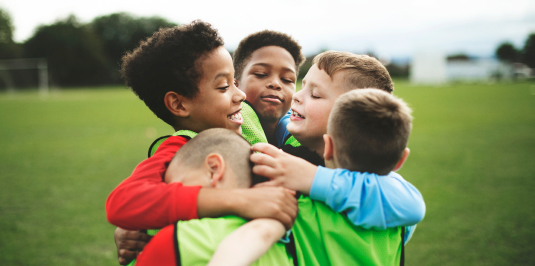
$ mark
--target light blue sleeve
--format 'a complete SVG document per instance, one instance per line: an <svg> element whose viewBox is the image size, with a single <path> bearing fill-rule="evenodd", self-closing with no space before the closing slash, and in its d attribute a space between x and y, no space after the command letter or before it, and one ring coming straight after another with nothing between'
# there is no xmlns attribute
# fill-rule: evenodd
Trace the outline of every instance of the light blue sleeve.
<svg viewBox="0 0 535 266"><path fill-rule="evenodd" d="M350 220L356 225L366 228L384 229L393 227L414 225L422 220L425 214L425 205L421 193L411 184L403 179L399 174L392 172L385 176L351 171L343 169L330 169L319 166L316 172L310 192L310 198L323 202L337 212L345 212Z"/></svg>
<svg viewBox="0 0 535 266"><path fill-rule="evenodd" d="M287 130L287 126L290 121L290 117L291 113L289 111L287 114L280 119L277 125L276 130L276 138L278 146L280 148L283 144L284 146L284 141L290 133Z"/></svg>

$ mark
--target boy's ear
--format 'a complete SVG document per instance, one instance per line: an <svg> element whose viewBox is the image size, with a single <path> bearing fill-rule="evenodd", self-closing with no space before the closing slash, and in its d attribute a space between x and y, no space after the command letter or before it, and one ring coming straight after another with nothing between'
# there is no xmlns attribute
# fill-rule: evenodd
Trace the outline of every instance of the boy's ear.
<svg viewBox="0 0 535 266"><path fill-rule="evenodd" d="M403 153L403 154L401 158L398 162L393 170L394 171L396 171L400 169L406 160L410 153L410 149L408 148L406 148Z"/></svg>
<svg viewBox="0 0 535 266"><path fill-rule="evenodd" d="M324 152L323 156L325 161L329 161L333 159L334 151L334 145L332 139L329 135L325 134L323 135L324 145Z"/></svg>
<svg viewBox="0 0 535 266"><path fill-rule="evenodd" d="M210 153L205 159L205 165L207 168L210 174L211 180L210 179L210 184L212 187L216 187L219 182L222 181L225 171L226 164L223 158L220 154L214 153Z"/></svg>
<svg viewBox="0 0 535 266"><path fill-rule="evenodd" d="M168 91L164 97L164 102L166 106L166 107L173 115L182 117L186 117L189 115L189 111L187 107L187 103L189 99L184 96L172 91Z"/></svg>

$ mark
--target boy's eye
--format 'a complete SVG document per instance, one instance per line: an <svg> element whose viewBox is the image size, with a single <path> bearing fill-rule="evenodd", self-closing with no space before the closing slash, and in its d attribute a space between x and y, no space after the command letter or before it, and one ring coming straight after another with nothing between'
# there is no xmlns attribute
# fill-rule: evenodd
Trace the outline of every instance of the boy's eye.
<svg viewBox="0 0 535 266"><path fill-rule="evenodd" d="M254 75L260 78L265 77L268 75L261 73L254 73Z"/></svg>
<svg viewBox="0 0 535 266"><path fill-rule="evenodd" d="M320 97L313 94L311 94L311 97L314 99L319 99Z"/></svg>
<svg viewBox="0 0 535 266"><path fill-rule="evenodd" d="M281 80L286 83L294 83L294 81L290 79L284 78L281 79Z"/></svg>
<svg viewBox="0 0 535 266"><path fill-rule="evenodd" d="M221 90L229 90L227 89L231 86L225 86L223 87L219 87L216 89Z"/></svg>

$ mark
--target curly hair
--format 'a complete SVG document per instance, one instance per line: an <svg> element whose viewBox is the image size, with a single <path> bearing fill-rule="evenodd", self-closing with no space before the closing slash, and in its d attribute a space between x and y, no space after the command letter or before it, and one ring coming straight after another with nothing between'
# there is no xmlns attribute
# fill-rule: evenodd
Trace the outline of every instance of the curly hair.
<svg viewBox="0 0 535 266"><path fill-rule="evenodd" d="M253 52L263 47L270 46L278 46L288 51L295 61L296 72L298 72L300 66L304 62L305 58L302 52L302 47L290 36L286 34L274 31L266 30L258 32L249 35L242 40L240 42L233 54L233 62L235 70L236 79L240 80L244 68L250 59Z"/></svg>
<svg viewBox="0 0 535 266"><path fill-rule="evenodd" d="M144 102L155 115L170 125L174 126L173 114L165 107L164 98L167 92L172 91L189 98L193 98L198 94L199 90L197 85L202 76L202 67L200 58L217 48L224 45L223 39L219 35L218 31L208 23L198 20L189 24L168 28L162 28L146 40L141 42L139 46L123 56L122 61L121 73L127 86Z"/></svg>

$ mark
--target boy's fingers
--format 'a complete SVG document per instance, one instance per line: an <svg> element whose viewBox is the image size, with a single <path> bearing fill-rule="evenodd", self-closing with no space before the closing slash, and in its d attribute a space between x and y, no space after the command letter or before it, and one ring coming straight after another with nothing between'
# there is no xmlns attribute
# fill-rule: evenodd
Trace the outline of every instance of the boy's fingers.
<svg viewBox="0 0 535 266"><path fill-rule="evenodd" d="M272 168L268 166L262 165L254 165L252 169L253 173L257 175L263 176L269 179L273 179L277 177L277 171Z"/></svg>
<svg viewBox="0 0 535 266"><path fill-rule="evenodd" d="M276 181L272 180L273 181L268 181L256 184L254 187L254 188L263 187L274 187L278 186Z"/></svg>
<svg viewBox="0 0 535 266"><path fill-rule="evenodd" d="M285 188L285 190L293 196L295 196L296 192L296 191L291 189Z"/></svg>
<svg viewBox="0 0 535 266"><path fill-rule="evenodd" d="M281 152L279 149L274 146L270 144L264 143L257 143L252 146L252 150L255 151L261 152L271 156L274 157L280 152Z"/></svg>
<svg viewBox="0 0 535 266"><path fill-rule="evenodd" d="M251 162L252 162L255 164L265 165L273 167L275 167L276 163L276 159L268 155L264 154L257 153L253 153L250 157Z"/></svg>

